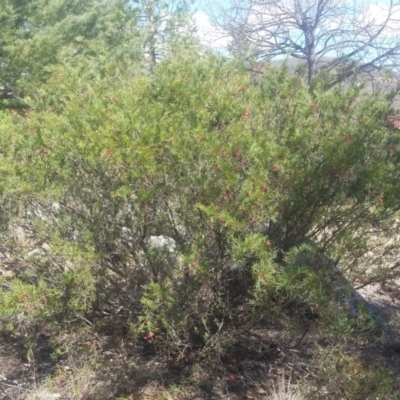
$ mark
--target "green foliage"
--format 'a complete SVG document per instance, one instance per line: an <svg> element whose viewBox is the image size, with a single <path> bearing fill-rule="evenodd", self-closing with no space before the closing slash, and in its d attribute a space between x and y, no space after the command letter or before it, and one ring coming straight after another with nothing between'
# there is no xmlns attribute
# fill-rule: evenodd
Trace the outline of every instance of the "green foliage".
<svg viewBox="0 0 400 400"><path fill-rule="evenodd" d="M111 60L122 68L132 68L132 64L140 60L144 66L152 66L176 44L181 43L187 45L191 42L188 15L188 4L184 1L175 2L143 1L132 2L124 0L103 1L95 0L80 1L76 0L35 0L27 2L18 0L6 0L0 12L0 33L2 38L0 78L0 106L10 108L24 108L34 105L30 97L36 97L43 84L56 75L60 64L82 69L91 71L103 76L114 72L104 69L104 64L110 65ZM183 31L189 31L184 36Z"/></svg>
<svg viewBox="0 0 400 400"><path fill-rule="evenodd" d="M70 63L76 66L82 58L93 63L92 69L101 65L103 58L113 58L122 63L140 58L139 46L140 42L137 26L137 15L128 2L121 0L110 1L40 0L29 1L7 0L0 13L2 43L0 77L0 99L3 107L25 107L31 102L25 97L34 95L53 73L53 66Z"/></svg>
<svg viewBox="0 0 400 400"><path fill-rule="evenodd" d="M370 99L358 89L323 91L317 84L312 90L301 79L289 75L288 70L269 67L256 81L240 61L228 61L214 55L202 54L195 45L186 50L178 47L148 74L138 68L133 72L113 59L103 61L101 68L85 69L90 63L85 59L52 68L50 77L37 92L32 108L23 115L9 112L0 119L3 199L15 204L2 234L15 261L28 265L10 279L10 291L1 293L2 318L14 327L20 316L19 329L30 329L37 320L61 330L66 320L77 325L86 324L85 310L103 311L124 317L114 322L125 326L137 340L160 351L170 350L178 364L200 356L221 356L233 345L233 331L246 332L257 326L279 321L296 345L312 330L346 336L356 330L373 329L373 320L366 314L358 319L348 313L346 298L350 281L366 277L356 270L342 272L368 250L371 233L387 234L381 224L396 216L399 204L395 195L399 190L399 134L386 124L391 106L383 94ZM43 241L51 246L51 255L30 256L30 247L18 252L18 245L9 238L9 228L22 220L33 229L30 241ZM175 248L154 245L154 240L174 240ZM105 321L98 319L92 329L107 329ZM29 302L35 309L24 310Z"/></svg>
<svg viewBox="0 0 400 400"><path fill-rule="evenodd" d="M83 266L87 260L87 256L78 258L75 250L75 260L69 259L70 266L74 260L77 266L73 271L53 270L57 266L56 262L51 263L28 256L24 261L33 265L22 265L22 261L19 261L19 270L13 279L7 281L3 280L3 289L0 293L0 315L5 323L1 329L25 333L29 337L34 337L44 329L52 329L54 334L65 329L69 322L81 318L90 307L94 299L93 278L89 268Z"/></svg>

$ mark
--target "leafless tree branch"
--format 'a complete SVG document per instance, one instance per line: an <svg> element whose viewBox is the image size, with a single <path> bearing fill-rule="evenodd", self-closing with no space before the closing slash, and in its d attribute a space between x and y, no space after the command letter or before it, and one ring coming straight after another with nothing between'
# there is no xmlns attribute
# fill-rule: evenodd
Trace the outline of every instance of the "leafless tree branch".
<svg viewBox="0 0 400 400"><path fill-rule="evenodd" d="M271 59L281 56L287 56L303 60L307 68L307 77L310 82L316 75L321 62L325 70L337 70L343 68L335 82L346 79L357 71L372 68L380 69L385 67L395 70L399 68L400 44L400 1L391 0L386 6L376 1L367 1L351 2L344 0L231 0L230 7L209 7L210 17L214 24L231 36L232 40L231 49L243 54L251 48L260 59Z"/></svg>

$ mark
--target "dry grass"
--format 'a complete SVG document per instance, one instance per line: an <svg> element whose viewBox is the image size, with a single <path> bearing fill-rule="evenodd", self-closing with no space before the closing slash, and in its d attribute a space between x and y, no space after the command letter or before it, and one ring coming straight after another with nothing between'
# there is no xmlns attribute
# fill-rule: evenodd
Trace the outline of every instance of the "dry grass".
<svg viewBox="0 0 400 400"><path fill-rule="evenodd" d="M298 386L291 383L290 379L286 379L284 375L281 376L273 386L271 397L267 400L305 400Z"/></svg>
<svg viewBox="0 0 400 400"><path fill-rule="evenodd" d="M96 374L87 362L82 365L76 365L75 361L75 368L69 368L65 369L51 379L49 378L40 382L36 382L33 387L24 393L21 392L18 399L31 400L54 400L58 399L69 400L82 400L92 394L95 387L94 379Z"/></svg>
<svg viewBox="0 0 400 400"><path fill-rule="evenodd" d="M46 384L35 389L30 391L20 399L31 400L54 400L62 398L60 393L54 393L50 392Z"/></svg>

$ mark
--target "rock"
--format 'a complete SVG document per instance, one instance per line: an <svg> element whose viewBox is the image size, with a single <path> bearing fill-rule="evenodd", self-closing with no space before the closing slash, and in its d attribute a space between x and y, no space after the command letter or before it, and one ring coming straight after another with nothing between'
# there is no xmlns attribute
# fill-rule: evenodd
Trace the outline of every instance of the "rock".
<svg viewBox="0 0 400 400"><path fill-rule="evenodd" d="M51 248L49 244L45 242L46 243L43 243L41 247L46 253L50 253L51 249Z"/></svg>
<svg viewBox="0 0 400 400"><path fill-rule="evenodd" d="M127 234L131 235L132 233L131 229L127 227L123 226L121 229L121 230L123 234Z"/></svg>
<svg viewBox="0 0 400 400"><path fill-rule="evenodd" d="M148 240L148 245L150 249L162 250L165 249L169 251L170 253L174 253L176 248L176 243L174 239L170 237L161 235L162 236L150 236Z"/></svg>
<svg viewBox="0 0 400 400"><path fill-rule="evenodd" d="M32 250L26 255L31 256L43 256L44 254L44 252L42 248L36 248Z"/></svg>
<svg viewBox="0 0 400 400"><path fill-rule="evenodd" d="M56 202L52 203L51 207L51 211L55 214L59 213L59 212L61 208L61 206L59 202Z"/></svg>
<svg viewBox="0 0 400 400"><path fill-rule="evenodd" d="M21 246L25 246L26 244L26 235L24 229L21 227L17 227L15 230L15 235L17 243Z"/></svg>

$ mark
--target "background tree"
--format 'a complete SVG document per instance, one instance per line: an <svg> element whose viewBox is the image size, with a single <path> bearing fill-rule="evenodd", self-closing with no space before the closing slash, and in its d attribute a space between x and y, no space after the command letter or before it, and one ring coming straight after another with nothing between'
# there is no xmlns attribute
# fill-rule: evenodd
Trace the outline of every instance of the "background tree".
<svg viewBox="0 0 400 400"><path fill-rule="evenodd" d="M126 0L105 1L99 0L78 1L74 0L42 0L26 1L10 0L5 2L0 12L1 25L0 30L1 43L0 52L0 100L3 106L8 105L14 107L21 102L21 98L38 90L39 86L45 82L51 74L49 68L55 65L75 60L82 56L93 60L98 56L113 56L133 58L138 58L138 37L136 13Z"/></svg>
<svg viewBox="0 0 400 400"><path fill-rule="evenodd" d="M153 0L135 0L134 7L139 16L139 25L143 40L143 48L147 63L153 68L165 52L166 48L176 39L182 36L185 27L188 27L189 6L191 2L186 0L167 1Z"/></svg>
<svg viewBox="0 0 400 400"><path fill-rule="evenodd" d="M354 74L357 70L366 71L373 69L379 70L384 67L394 70L399 67L400 37L397 29L400 18L400 5L392 0L387 4L368 2L349 2L341 0L250 0L243 1L231 0L230 7L214 9L212 17L214 23L233 37L232 48L240 52L251 47L259 59L273 59L274 57L287 55L302 61L306 65L308 82L316 75L317 66L323 66L327 70L335 69L341 66L340 73L332 84L343 80Z"/></svg>
<svg viewBox="0 0 400 400"><path fill-rule="evenodd" d="M140 59L154 66L168 45L187 24L188 3L184 1L170 2L147 0L132 2L121 0L106 1L102 0L35 0L31 1L7 0L0 11L0 66L0 100L3 106L8 105L14 107L18 104L23 106L22 98L36 91L49 77L52 66L69 62L75 63L78 58L89 58L97 65L105 62L101 57L124 59L128 62Z"/></svg>

